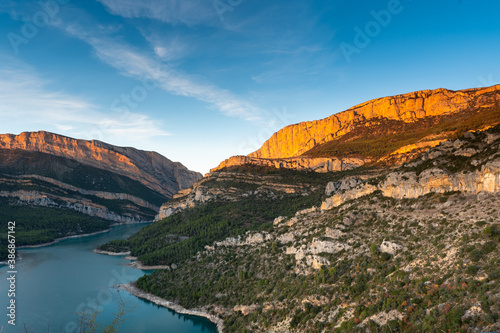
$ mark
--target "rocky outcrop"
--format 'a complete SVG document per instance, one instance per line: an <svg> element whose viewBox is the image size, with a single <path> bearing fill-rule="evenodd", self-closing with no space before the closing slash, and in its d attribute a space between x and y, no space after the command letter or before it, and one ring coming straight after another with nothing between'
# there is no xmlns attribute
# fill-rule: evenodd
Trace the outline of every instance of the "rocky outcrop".
<svg viewBox="0 0 500 333"><path fill-rule="evenodd" d="M351 170L364 164L368 161L358 158L346 158L342 159L338 158L315 158L299 157L279 159L272 159L258 158L246 156L234 156L224 161L217 167L211 170L212 172L227 168L246 164L250 164L254 166L265 167L270 167L280 169L288 169L308 171L323 172L340 171Z"/></svg>
<svg viewBox="0 0 500 333"><path fill-rule="evenodd" d="M103 142L94 140L90 141L75 139L43 131L37 132L24 132L18 135L8 134L0 135L0 149L20 150L38 152L71 159L86 165L113 172L140 182L149 188L170 198L180 190L190 187L196 181L202 178L201 174L189 170L180 163L171 161L158 153L139 150L134 148L114 146Z"/></svg>
<svg viewBox="0 0 500 333"><path fill-rule="evenodd" d="M481 192L495 193L500 191L500 158L485 164L480 171L451 174L443 170L436 168L426 170L417 176L415 172L405 172L391 173L387 178L379 187L384 196L400 199L409 198L416 198L431 193L442 193L456 191L472 194L477 194Z"/></svg>
<svg viewBox="0 0 500 333"><path fill-rule="evenodd" d="M348 201L360 198L366 195L372 194L377 191L377 187L373 185L368 184L364 184L352 189L345 192L336 194L328 198L323 202L321 206L321 210L328 210L341 205Z"/></svg>
<svg viewBox="0 0 500 333"><path fill-rule="evenodd" d="M89 216L96 217L118 223L126 223L124 224L146 222L138 215L126 214L128 215L120 215L111 211L104 206L95 204L90 201L82 201L69 198L51 195L35 191L0 191L0 197L11 198L17 199L17 204L44 207L60 208L73 210Z"/></svg>
<svg viewBox="0 0 500 333"><path fill-rule="evenodd" d="M414 199L432 193L444 193L457 191L462 193L475 195L481 193L500 193L500 136L497 128L484 132L466 133L463 138L444 142L423 154L420 159L390 173L378 180L369 181L360 177L347 177L337 182L330 182L326 187L326 195L331 196L322 203L321 210L327 210L337 207L346 202L380 191L383 196L398 199ZM458 170L454 172L448 171L449 166Z"/></svg>
<svg viewBox="0 0 500 333"><path fill-rule="evenodd" d="M54 179L37 175L24 175L15 177L23 181L24 185L29 185L29 179L37 179L54 185L61 189L63 189L79 193L80 194L94 196L104 199L111 200L120 200L129 201L133 203L142 207L157 211L160 209L156 206L142 199L132 195L125 193L116 193L112 192L96 191L88 190L76 187ZM8 179L4 179L0 178L0 182L7 183L12 183L12 181Z"/></svg>
<svg viewBox="0 0 500 333"><path fill-rule="evenodd" d="M500 192L500 158L485 164L479 171L452 174L441 169L435 168L423 171L419 176L414 172L395 172L388 175L385 181L377 185L365 183L341 193L337 193L325 200L320 209L327 210L337 207L346 202L352 200L371 194L377 191L381 191L384 196L399 199L406 199L417 198L430 193L443 193L457 191L469 194L477 194L481 192L493 193Z"/></svg>
<svg viewBox="0 0 500 333"><path fill-rule="evenodd" d="M331 254L335 254L341 251L346 250L351 248L351 246L347 244L339 242L331 241L325 241L314 239L311 243L306 245L305 244L298 247L286 247L286 254L291 255L293 254L298 265L300 265L301 261L304 260L306 265L315 269L320 269L324 265L329 265L330 261L320 255L326 253Z"/></svg>
<svg viewBox="0 0 500 333"><path fill-rule="evenodd" d="M492 106L500 101L500 85L491 87L458 91L442 89L421 91L400 95L372 100L321 120L304 122L288 126L273 134L271 138L263 144L261 148L248 156L254 158L279 159L295 157L299 156L316 146L336 139L350 132L354 124L375 118L382 118L411 122L431 116L438 116L456 113L475 107L485 107Z"/></svg>
<svg viewBox="0 0 500 333"><path fill-rule="evenodd" d="M154 220L161 220L183 210L211 201L235 201L252 196L262 198L273 199L285 194L294 194L307 195L309 192L309 187L302 184L287 184L278 181L271 176L262 176L232 172L213 171L197 182L190 188L180 192L174 196L174 199L165 203L161 206L158 214ZM244 183L248 190L244 191L232 186L230 186L234 183Z"/></svg>
<svg viewBox="0 0 500 333"><path fill-rule="evenodd" d="M273 238L267 233L258 233L252 234L248 232L247 233L245 238L241 237L243 236L225 238L227 239L219 242L216 242L213 244L219 247L243 246L248 245L253 246L264 242Z"/></svg>
<svg viewBox="0 0 500 333"><path fill-rule="evenodd" d="M400 245L393 242L386 241L384 240L378 249L382 252L388 253L392 255L396 255L399 252L405 249Z"/></svg>

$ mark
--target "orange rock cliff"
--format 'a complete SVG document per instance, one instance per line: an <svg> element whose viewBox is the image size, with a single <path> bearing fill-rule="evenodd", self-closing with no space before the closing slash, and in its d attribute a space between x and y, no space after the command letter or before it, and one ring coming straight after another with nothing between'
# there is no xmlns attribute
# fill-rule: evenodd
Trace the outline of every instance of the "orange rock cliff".
<svg viewBox="0 0 500 333"><path fill-rule="evenodd" d="M273 134L271 138L265 142L260 149L248 155L249 157L271 159L296 157L301 155L317 145L331 141L349 132L354 123L375 118L382 117L393 120L400 120L406 122L410 122L427 117L457 113L477 105L486 106L500 102L500 84L492 87L455 91L444 89L426 90L372 100L353 107L343 112L338 113L322 120L302 122L298 124L290 125Z"/></svg>
<svg viewBox="0 0 500 333"><path fill-rule="evenodd" d="M18 135L8 134L0 135L0 149L17 149L45 153L75 160L83 164L111 171L138 181L150 188L171 197L178 191L190 187L192 183L201 178L201 174L189 170L180 163L174 162L155 152L149 152L127 147L119 147L94 140L90 141L75 139L43 131L37 132L24 132Z"/></svg>

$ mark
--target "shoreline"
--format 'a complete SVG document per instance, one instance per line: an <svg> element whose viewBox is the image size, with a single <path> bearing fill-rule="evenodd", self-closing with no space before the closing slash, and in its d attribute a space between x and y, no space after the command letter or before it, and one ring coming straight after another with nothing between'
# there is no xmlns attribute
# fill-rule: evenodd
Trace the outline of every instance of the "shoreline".
<svg viewBox="0 0 500 333"><path fill-rule="evenodd" d="M96 249L93 250L94 253L107 255L112 256L128 256L130 253L130 251L124 252L113 252L100 250L96 248Z"/></svg>
<svg viewBox="0 0 500 333"><path fill-rule="evenodd" d="M170 266L162 265L151 266L143 265L142 261L136 260L128 264L127 265L134 268L142 270L170 270L171 268ZM130 260L132 259L127 259Z"/></svg>
<svg viewBox="0 0 500 333"><path fill-rule="evenodd" d="M58 238L51 242L33 245L27 245L16 247L16 249L21 249L38 248L53 245L58 243L63 240L75 238L79 238L84 237L96 235L108 232L112 230L112 228L108 228L108 229L86 234L82 234L62 237L63 238ZM115 223L110 225L110 227L120 226L124 225L143 224L152 223L149 221L145 221L147 222L129 223ZM109 253L103 253L105 254L112 255L111 252ZM102 251L105 252L107 251ZM127 255L129 254L124 254Z"/></svg>
<svg viewBox="0 0 500 333"><path fill-rule="evenodd" d="M176 313L195 316L206 318L217 326L217 332L222 333L224 326L223 324L223 320L219 318L201 310L193 310L186 309L179 305L161 298L152 294L150 294L138 288L132 283L127 284L119 285L119 287L127 291L131 294L139 298L147 300L154 303L158 305L172 310L176 312Z"/></svg>
<svg viewBox="0 0 500 333"><path fill-rule="evenodd" d="M92 233L86 234L75 235L58 238L51 242L47 243L32 245L27 245L16 247L16 249L24 249L35 248L39 248L56 244L63 240L75 238L80 238L105 233L110 231L113 229L110 229L112 228L108 229Z"/></svg>
<svg viewBox="0 0 500 333"><path fill-rule="evenodd" d="M172 267L167 265L160 265L150 266L144 265L141 261L137 260L139 258L131 256L130 255L130 251L126 252L113 252L94 249L93 252L100 254L108 255L113 256L125 256L122 258L126 260L133 261L129 263L126 265L136 269L148 271L149 270L168 270L172 269Z"/></svg>

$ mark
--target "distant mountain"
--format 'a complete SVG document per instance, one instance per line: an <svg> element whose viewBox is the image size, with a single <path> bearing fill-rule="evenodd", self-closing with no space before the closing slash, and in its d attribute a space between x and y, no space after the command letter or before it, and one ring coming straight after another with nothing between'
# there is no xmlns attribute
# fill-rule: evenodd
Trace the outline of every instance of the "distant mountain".
<svg viewBox="0 0 500 333"><path fill-rule="evenodd" d="M26 243L35 243L59 237L93 231L104 228L99 226L85 229L84 225L95 224L95 220L90 221L89 216L106 222L106 227L111 223L125 223L151 221L157 213L160 205L172 198L178 191L189 187L196 181L202 178L201 174L189 170L180 163L174 162L159 154L126 147L119 147L98 141L79 140L51 133L41 132L26 132L19 135L5 134L0 136L0 218L20 221L26 230L47 228L35 221L45 219L55 232L48 232L49 236L37 234L33 236L33 242L26 239ZM69 220L74 216L79 222L61 229L60 224L53 221ZM49 218L58 215L56 220Z"/></svg>
<svg viewBox="0 0 500 333"><path fill-rule="evenodd" d="M214 171L233 166L249 164L299 170L332 171L351 169L361 165L383 162L393 165L402 163L411 159L424 150L431 148L446 140L455 138L468 131L482 130L500 123L500 85L490 87L455 91L445 89L427 90L371 100L321 120L304 122L286 127L273 134L260 149L246 156L235 156L221 163Z"/></svg>
<svg viewBox="0 0 500 333"><path fill-rule="evenodd" d="M14 150L47 154L73 160L87 166L109 171L116 174L124 176L141 183L150 189L166 197L170 198L180 190L190 187L194 182L203 176L199 173L190 171L180 163L171 161L158 153L139 150L134 148L114 146L103 142L94 140L90 141L75 139L43 131L37 132L24 132L17 136L10 134L0 135L0 149Z"/></svg>

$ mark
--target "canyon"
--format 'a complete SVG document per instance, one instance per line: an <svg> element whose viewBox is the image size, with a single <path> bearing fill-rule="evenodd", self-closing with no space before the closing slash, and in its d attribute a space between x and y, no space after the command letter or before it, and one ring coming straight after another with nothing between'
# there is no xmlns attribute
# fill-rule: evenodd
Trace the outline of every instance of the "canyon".
<svg viewBox="0 0 500 333"><path fill-rule="evenodd" d="M457 91L436 89L372 100L322 120L290 125L274 134L259 150L246 156L231 156L203 177L154 153L113 146L97 141L76 140L44 132L0 136L0 202L8 202L2 208L41 207L72 211L115 223L154 222L127 239L114 240L98 246L97 253L128 254L134 267L158 269L126 287L141 297L190 313L202 314L227 331L284 332L407 331L493 331L499 329L499 271L498 267L500 167L500 86ZM93 231L94 219L83 226ZM71 235L82 230L78 229L66 231Z"/></svg>

